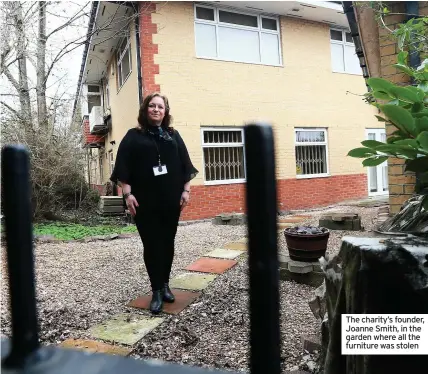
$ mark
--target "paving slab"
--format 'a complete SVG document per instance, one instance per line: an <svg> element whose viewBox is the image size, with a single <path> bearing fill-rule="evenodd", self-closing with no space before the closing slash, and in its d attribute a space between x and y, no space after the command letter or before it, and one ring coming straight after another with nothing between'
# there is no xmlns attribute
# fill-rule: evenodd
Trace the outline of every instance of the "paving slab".
<svg viewBox="0 0 428 374"><path fill-rule="evenodd" d="M172 291L175 296L175 303L163 303L163 312L170 314L178 314L197 299L201 294L200 292L183 291L176 289L172 289ZM144 295L130 302L127 306L136 308L149 310L152 294Z"/></svg>
<svg viewBox="0 0 428 374"><path fill-rule="evenodd" d="M236 242L241 243L246 243L247 245L248 241L248 239L249 238L246 237L242 238L236 241Z"/></svg>
<svg viewBox="0 0 428 374"><path fill-rule="evenodd" d="M126 314L119 314L110 319L89 329L92 337L108 341L112 341L127 345L132 345L136 343L151 331L158 326L164 321L164 318L156 317L145 317L140 315Z"/></svg>
<svg viewBox="0 0 428 374"><path fill-rule="evenodd" d="M237 264L237 261L232 260L218 259L214 258L202 257L191 264L185 268L185 270L198 272L207 273L222 274Z"/></svg>
<svg viewBox="0 0 428 374"><path fill-rule="evenodd" d="M279 229L283 229L296 226L296 224L290 223L285 223L279 222L277 225L277 226Z"/></svg>
<svg viewBox="0 0 428 374"><path fill-rule="evenodd" d="M124 347L112 345L97 341L92 340L74 339L68 339L59 344L60 347L73 349L80 350L91 353L101 353L114 355L127 356L131 353L131 349Z"/></svg>
<svg viewBox="0 0 428 374"><path fill-rule="evenodd" d="M239 250L243 250L246 251L247 249L247 244L242 242L231 242L222 246L222 248L227 249Z"/></svg>
<svg viewBox="0 0 428 374"><path fill-rule="evenodd" d="M245 251L233 250L229 249L217 248L216 249L212 251L205 255L207 257L211 257L225 259L234 259L241 255L241 254L245 253Z"/></svg>
<svg viewBox="0 0 428 374"><path fill-rule="evenodd" d="M278 219L278 222L285 223L298 223L306 220L312 217L310 216L304 216L298 215L300 216L293 216L289 217L281 218Z"/></svg>
<svg viewBox="0 0 428 374"><path fill-rule="evenodd" d="M205 289L218 275L210 274L184 273L170 280L170 288L198 291Z"/></svg>

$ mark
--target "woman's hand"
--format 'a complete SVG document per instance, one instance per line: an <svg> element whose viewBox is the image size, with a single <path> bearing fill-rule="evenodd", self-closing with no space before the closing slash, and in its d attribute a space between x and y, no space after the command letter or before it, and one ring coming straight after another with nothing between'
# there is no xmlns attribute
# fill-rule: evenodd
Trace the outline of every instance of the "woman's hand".
<svg viewBox="0 0 428 374"><path fill-rule="evenodd" d="M130 212L131 216L135 216L136 212L136 207L140 206L139 205L135 197L131 194L125 199L127 207Z"/></svg>
<svg viewBox="0 0 428 374"><path fill-rule="evenodd" d="M181 202L180 200L181 209L188 205L190 198L190 196L189 192L185 191L184 190L181 196Z"/></svg>

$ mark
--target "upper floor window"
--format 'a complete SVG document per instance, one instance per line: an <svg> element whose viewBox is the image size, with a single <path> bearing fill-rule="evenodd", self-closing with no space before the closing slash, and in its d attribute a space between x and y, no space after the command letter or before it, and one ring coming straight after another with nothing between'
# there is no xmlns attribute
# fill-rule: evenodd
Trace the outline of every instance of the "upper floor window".
<svg viewBox="0 0 428 374"><path fill-rule="evenodd" d="M117 70L118 90L122 86L130 74L132 70L131 59L131 48L129 35L123 39L123 40L119 46L117 53Z"/></svg>
<svg viewBox="0 0 428 374"><path fill-rule="evenodd" d="M335 72L355 74L361 75L362 71L359 60L356 54L355 47L352 37L350 33L343 30L330 29L330 33L331 49L331 53L332 71Z"/></svg>
<svg viewBox="0 0 428 374"><path fill-rule="evenodd" d="M195 37L196 53L197 57L208 58L238 62L257 63L269 65L281 65L281 59L279 23L277 18L254 14L238 12L219 8L202 6L197 5L195 8Z"/></svg>
<svg viewBox="0 0 428 374"><path fill-rule="evenodd" d="M92 110L93 107L97 107L102 106L102 102L101 85L90 84L88 85L87 86L87 94L88 110L88 114L90 114Z"/></svg>

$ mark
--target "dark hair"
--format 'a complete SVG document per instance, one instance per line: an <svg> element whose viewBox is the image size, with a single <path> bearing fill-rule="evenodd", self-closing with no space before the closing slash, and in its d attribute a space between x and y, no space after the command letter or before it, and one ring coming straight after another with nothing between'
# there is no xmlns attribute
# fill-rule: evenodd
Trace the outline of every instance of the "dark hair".
<svg viewBox="0 0 428 374"><path fill-rule="evenodd" d="M149 125L148 119L147 117L148 107L151 101L154 97L158 97L162 98L165 104L165 115L163 120L161 126L164 130L169 130L169 132L173 130L170 126L172 122L172 117L170 114L170 109L168 100L166 96L156 92L150 94L146 96L139 110L138 121L140 128L143 129L147 128Z"/></svg>

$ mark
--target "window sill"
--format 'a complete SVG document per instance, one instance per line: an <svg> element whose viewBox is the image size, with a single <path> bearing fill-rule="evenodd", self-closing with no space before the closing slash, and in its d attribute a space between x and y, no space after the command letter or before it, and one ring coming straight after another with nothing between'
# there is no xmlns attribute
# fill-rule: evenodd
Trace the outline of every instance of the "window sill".
<svg viewBox="0 0 428 374"><path fill-rule="evenodd" d="M255 65L273 67L279 67L283 68L285 66L282 64L269 64L254 62L247 62L241 61L229 60L211 57L206 57L196 56L196 59L203 60L207 60L225 62L238 63L251 65Z"/></svg>
<svg viewBox="0 0 428 374"><path fill-rule="evenodd" d="M117 91L117 94L119 94L119 93L124 85L125 85L128 79L132 73L132 69L123 81L122 85L121 85Z"/></svg>
<svg viewBox="0 0 428 374"><path fill-rule="evenodd" d="M204 185L208 186L217 185L222 185L235 184L239 184L246 183L246 179L238 179L234 180L228 180L210 181L204 181Z"/></svg>
<svg viewBox="0 0 428 374"><path fill-rule="evenodd" d="M332 73L336 74L351 75L356 76L360 76L362 77L363 76L362 72L361 74L346 72L332 71Z"/></svg>
<svg viewBox="0 0 428 374"><path fill-rule="evenodd" d="M321 174L303 175L296 175L296 179L305 179L322 178L326 178L331 177L331 175L327 173L328 174Z"/></svg>

